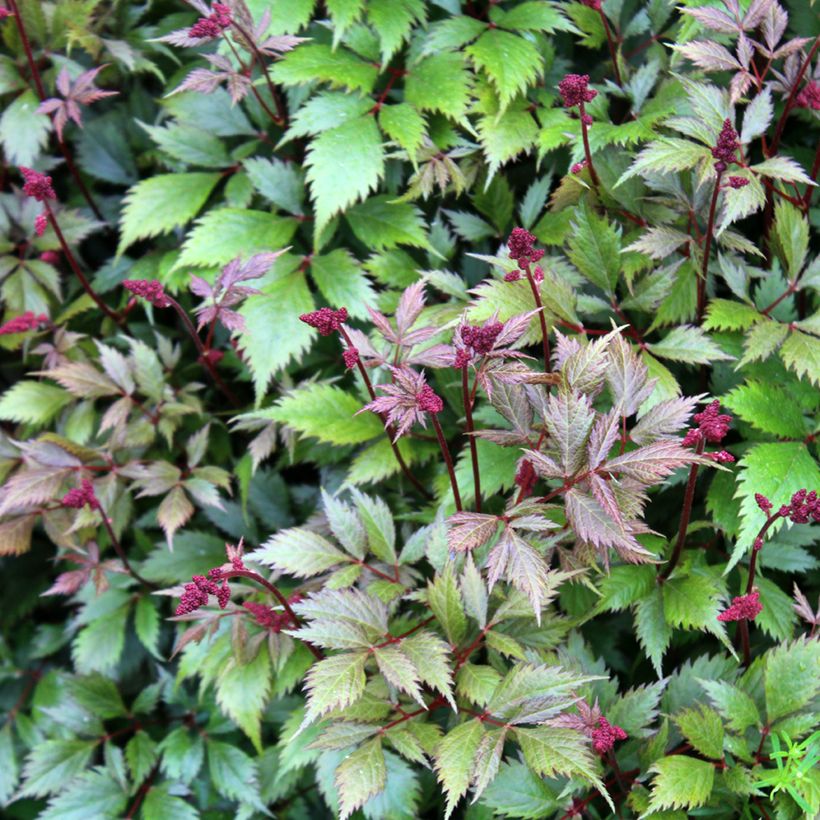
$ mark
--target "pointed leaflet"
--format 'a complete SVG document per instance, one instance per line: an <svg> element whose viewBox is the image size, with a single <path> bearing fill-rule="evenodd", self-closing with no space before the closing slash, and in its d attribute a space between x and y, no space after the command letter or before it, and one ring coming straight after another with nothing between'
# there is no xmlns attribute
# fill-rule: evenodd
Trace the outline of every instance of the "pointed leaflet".
<svg viewBox="0 0 820 820"><path fill-rule="evenodd" d="M650 770L656 773L653 783L649 812L665 809L695 808L706 804L713 789L715 769L711 762L700 760L684 755L676 755L660 759Z"/></svg>
<svg viewBox="0 0 820 820"><path fill-rule="evenodd" d="M631 533L611 517L595 498L573 488L565 494L567 517L575 533L580 539L600 548L611 547L621 547L636 557L652 558L651 554L642 548Z"/></svg>
<svg viewBox="0 0 820 820"><path fill-rule="evenodd" d="M382 647L374 647L372 651L377 663L379 670L387 681L398 689L407 693L421 705L425 706L419 686L420 674L413 661L402 651L402 645L390 645Z"/></svg>
<svg viewBox="0 0 820 820"><path fill-rule="evenodd" d="M308 530L294 528L281 531L269 539L258 549L253 552L253 559L278 570L300 578L305 578L317 575L339 564L350 560L346 555L334 547L331 543L321 536Z"/></svg>
<svg viewBox="0 0 820 820"><path fill-rule="evenodd" d="M471 555L467 555L465 562L461 580L461 591L467 613L477 621L479 627L483 629L487 621L487 615L488 599L487 590L480 572L477 568Z"/></svg>
<svg viewBox="0 0 820 820"><path fill-rule="evenodd" d="M714 760L721 760L723 756L723 744L724 730L722 718L717 712L705 705L700 704L696 707L690 708L676 714L673 718L681 733L697 752Z"/></svg>
<svg viewBox="0 0 820 820"><path fill-rule="evenodd" d="M693 396L691 397L681 397L661 402L653 407L651 412L644 415L630 431L629 436L632 441L639 445L648 444L655 439L676 433L683 429L703 396Z"/></svg>
<svg viewBox="0 0 820 820"><path fill-rule="evenodd" d="M467 621L461 596L453 571L452 561L446 565L445 570L428 583L427 592L427 599L429 606L441 625L451 644L458 644L466 633Z"/></svg>
<svg viewBox="0 0 820 820"><path fill-rule="evenodd" d="M646 485L658 483L681 466L693 463L709 464L709 459L697 456L692 450L683 447L678 439L665 439L636 449L617 456L604 464L600 469L632 478Z"/></svg>
<svg viewBox="0 0 820 820"><path fill-rule="evenodd" d="M654 387L654 379L647 383L648 375L648 367L635 352L629 342L621 336L615 336L609 349L610 365L606 371L606 377L612 397L620 413L628 417L635 414L642 403L649 397Z"/></svg>
<svg viewBox="0 0 820 820"><path fill-rule="evenodd" d="M598 467L607 457L611 448L620 435L620 422L621 418L617 410L613 410L608 413L598 417L592 429L587 447L588 455L588 463L591 470Z"/></svg>
<svg viewBox="0 0 820 820"><path fill-rule="evenodd" d="M511 528L506 529L488 556L487 565L489 573L488 584L491 589L502 574L508 582L528 597L533 607L537 623L541 623L541 611L551 597L552 586L549 568L543 556Z"/></svg>
<svg viewBox="0 0 820 820"><path fill-rule="evenodd" d="M487 787L494 779L498 773L508 729L505 728L499 731L494 729L487 732L481 739L474 761L472 775L474 794L471 802L475 803Z"/></svg>
<svg viewBox="0 0 820 820"><path fill-rule="evenodd" d="M372 553L378 558L389 563L394 563L397 559L395 551L395 527L391 513L384 501L366 495L353 488L351 493L361 520L367 533L369 547Z"/></svg>
<svg viewBox="0 0 820 820"><path fill-rule="evenodd" d="M311 187L311 197L314 203L316 218L315 232L318 234L334 215L365 196L376 188L384 169L384 154L380 133L373 117L364 116L323 132L311 142L306 158L307 178Z"/></svg>
<svg viewBox="0 0 820 820"><path fill-rule="evenodd" d="M334 655L313 665L307 674L305 687L308 693L307 706L303 725L307 725L331 710L345 707L355 703L364 693L365 679L364 666L369 654L360 652Z"/></svg>
<svg viewBox="0 0 820 820"><path fill-rule="evenodd" d="M604 785L596 774L596 767L585 737L577 731L549 726L542 726L534 729L516 729L516 737L521 747L526 764L539 776L551 777L558 774L570 777L580 775L593 784L614 810L614 806Z"/></svg>
<svg viewBox="0 0 820 820"><path fill-rule="evenodd" d="M387 633L387 608L381 600L357 589L343 590L326 589L313 594L294 605L295 611L300 617L312 620L324 619L348 622L363 627L374 643Z"/></svg>
<svg viewBox="0 0 820 820"><path fill-rule="evenodd" d="M571 475L582 465L585 458L584 446L596 414L588 398L582 394L569 391L563 391L549 397L544 420L549 431L551 444L557 450L565 476Z"/></svg>
<svg viewBox="0 0 820 820"><path fill-rule="evenodd" d="M660 587L655 587L648 594L637 602L634 613L635 627L638 639L646 654L652 663L659 679L662 675L662 658L671 641L672 635L672 630L665 620L663 601L663 595Z"/></svg>
<svg viewBox="0 0 820 820"><path fill-rule="evenodd" d="M322 495L324 511L333 534L342 546L352 555L360 559L364 558L367 541L367 534L359 517L349 505L331 496L326 490L322 489Z"/></svg>
<svg viewBox="0 0 820 820"><path fill-rule="evenodd" d="M540 71L542 61L537 49L532 43L511 33L492 28L483 34L475 42L464 50L476 67L485 71L498 94L502 112L519 91L523 90L536 79Z"/></svg>
<svg viewBox="0 0 820 820"><path fill-rule="evenodd" d="M345 758L336 771L335 781L341 796L340 816L343 820L374 796L384 789L387 775L385 759L380 737L369 741Z"/></svg>
<svg viewBox="0 0 820 820"><path fill-rule="evenodd" d="M492 539L498 528L499 521L497 516L466 512L453 514L448 520L448 545L451 551L458 552L467 552L482 546Z"/></svg>
<svg viewBox="0 0 820 820"><path fill-rule="evenodd" d="M817 674L817 670L820 666L820 642L802 636L793 642L781 644L768 652L766 656L765 687L767 717L769 724L803 708L813 700L820 691L820 678Z"/></svg>
<svg viewBox="0 0 820 820"><path fill-rule="evenodd" d="M475 757L485 731L480 721L472 719L449 732L439 743L435 751L435 767L438 778L446 793L447 801L445 818L449 818L460 798L466 793L471 780Z"/></svg>
<svg viewBox="0 0 820 820"><path fill-rule="evenodd" d="M400 646L402 651L414 665L421 680L430 687L440 692L455 709L455 705L452 695L452 680L450 650L446 643L436 635L427 631L422 631L403 639Z"/></svg>
<svg viewBox="0 0 820 820"><path fill-rule="evenodd" d="M600 217L584 202L574 212L573 232L569 242L569 259L588 280L608 294L612 294L620 272L621 258L621 244L619 231L604 218Z"/></svg>

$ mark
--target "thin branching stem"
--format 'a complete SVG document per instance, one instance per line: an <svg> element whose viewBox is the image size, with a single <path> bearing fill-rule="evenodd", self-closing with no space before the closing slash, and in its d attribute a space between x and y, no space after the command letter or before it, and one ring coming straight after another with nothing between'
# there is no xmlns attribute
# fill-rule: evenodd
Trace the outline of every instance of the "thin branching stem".
<svg viewBox="0 0 820 820"><path fill-rule="evenodd" d="M687 531L691 515L698 472L699 464L691 464L689 476L686 487L677 540L672 554L669 561L658 576L658 583L663 584L669 577L679 562L685 546ZM706 441L702 438L697 442L696 449L697 455L702 455Z"/></svg>
<svg viewBox="0 0 820 820"><path fill-rule="evenodd" d="M462 512L462 504L452 458L440 424L435 414L431 413L430 415L439 443L442 454L446 464L457 511Z"/></svg>
<svg viewBox="0 0 820 820"><path fill-rule="evenodd" d="M585 104L582 100L579 104L579 110L581 125L582 137L586 161L592 183L596 189L600 186L600 181L594 167L592 159L588 135L588 126L586 122Z"/></svg>
<svg viewBox="0 0 820 820"><path fill-rule="evenodd" d="M252 53L253 61L259 65L266 82L268 88L277 110L277 115L273 117L275 123L282 127L286 127L288 120L287 109L270 76L268 70L264 57L259 50L253 38L240 24L233 20L232 24L244 39L247 43Z"/></svg>
<svg viewBox="0 0 820 820"><path fill-rule="evenodd" d="M83 272L64 235L54 212L48 201L43 201L49 222L55 233L65 256L72 270L86 292L105 315L121 324L123 320L121 316L110 308L95 291Z"/></svg>
<svg viewBox="0 0 820 820"><path fill-rule="evenodd" d="M102 520L104 526L114 549L125 568L129 574L146 588L150 590L157 589L158 587L144 578L131 566L123 548L113 529L112 525L104 510L100 505L99 510Z"/></svg>
<svg viewBox="0 0 820 820"><path fill-rule="evenodd" d="M464 365L461 369L462 373L462 390L465 419L466 433L468 438L470 449L474 482L475 502L476 512L481 512L481 499L480 474L478 462L477 445L474 433L474 428L472 412L472 401L470 397L468 366Z"/></svg>
<svg viewBox="0 0 820 820"><path fill-rule="evenodd" d="M598 12L604 28L606 36L614 73L615 81L619 87L623 87L622 79L618 63L616 45L606 16L603 10L599 7Z"/></svg>
<svg viewBox="0 0 820 820"><path fill-rule="evenodd" d="M216 385L234 407L241 407L239 400L222 379L217 370L197 331L186 312L176 300L166 294L167 299L182 321L186 330L196 346L201 361Z"/></svg>
<svg viewBox="0 0 820 820"><path fill-rule="evenodd" d="M542 336L542 348L544 359L544 373L550 372L550 351L549 338L545 315L539 289L530 270L529 264L525 268L525 273L531 289L536 306L539 310L538 314Z"/></svg>
<svg viewBox="0 0 820 820"><path fill-rule="evenodd" d="M702 322L706 304L706 288L709 260L714 229L717 201L721 186L721 180L724 172L718 170L711 199L704 248L701 275L697 284L697 314L698 322Z"/></svg>

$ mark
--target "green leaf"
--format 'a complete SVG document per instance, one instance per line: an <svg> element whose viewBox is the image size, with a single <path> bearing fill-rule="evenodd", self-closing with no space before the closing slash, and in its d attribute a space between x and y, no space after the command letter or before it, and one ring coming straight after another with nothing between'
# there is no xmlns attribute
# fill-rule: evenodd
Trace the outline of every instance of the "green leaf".
<svg viewBox="0 0 820 820"><path fill-rule="evenodd" d="M470 102L471 81L464 57L459 54L445 52L426 57L411 67L410 72L405 78L405 101L421 110L436 111L457 120L463 119Z"/></svg>
<svg viewBox="0 0 820 820"><path fill-rule="evenodd" d="M35 746L27 757L23 772L24 784L20 792L22 796L41 797L62 791L70 781L86 768L97 745L97 739L77 740L48 739Z"/></svg>
<svg viewBox="0 0 820 820"><path fill-rule="evenodd" d="M258 752L262 752L261 731L261 716L269 695L273 670L266 645L262 644L254 659L247 663L241 663L233 657L220 673L216 686L216 697L220 707L248 736Z"/></svg>
<svg viewBox="0 0 820 820"><path fill-rule="evenodd" d="M820 386L820 338L794 329L787 337L780 350L781 357L786 366L800 377L804 377L813 384Z"/></svg>
<svg viewBox="0 0 820 820"><path fill-rule="evenodd" d="M304 212L302 206L304 198L304 183L303 176L294 164L275 159L266 159L259 157L254 157L243 162L244 168L251 182L258 193L275 205L291 214L300 215Z"/></svg>
<svg viewBox="0 0 820 820"><path fill-rule="evenodd" d="M735 546L725 571L729 572L751 548L754 539L768 517L759 508L754 498L757 492L770 499L776 510L780 505L788 503L793 493L802 488L820 487L820 469L803 442L785 442L756 444L748 450L740 460L735 497L741 500L740 513L742 522ZM784 519L777 519L769 529L769 537L782 527Z"/></svg>
<svg viewBox="0 0 820 820"><path fill-rule="evenodd" d="M150 788L141 806L142 820L197 820L200 816L196 808L180 797L170 794L171 785L164 783Z"/></svg>
<svg viewBox="0 0 820 820"><path fill-rule="evenodd" d="M744 111L743 122L740 137L741 143L745 145L766 132L773 118L774 108L770 88L764 87L762 91L754 97Z"/></svg>
<svg viewBox="0 0 820 820"><path fill-rule="evenodd" d="M493 668L489 666L465 663L457 674L457 691L459 695L482 707L488 703L501 681L501 675Z"/></svg>
<svg viewBox="0 0 820 820"><path fill-rule="evenodd" d="M686 629L702 629L716 634L723 631L722 624L716 620L720 609L720 602L722 591L718 582L704 572L690 575L674 575L665 582L662 587L664 616L670 626Z"/></svg>
<svg viewBox="0 0 820 820"><path fill-rule="evenodd" d="M712 709L701 704L698 708L689 709L675 715L674 720L682 734L695 750L707 757L717 760L723 760L723 722L720 715Z"/></svg>
<svg viewBox="0 0 820 820"><path fill-rule="evenodd" d="M62 408L72 400L71 394L59 387L43 382L22 380L18 382L4 393L0 401L0 419L5 421L24 422L39 425L47 424L59 413Z"/></svg>
<svg viewBox="0 0 820 820"><path fill-rule="evenodd" d="M760 715L756 704L748 694L736 686L724 681L714 680L700 680L699 682L714 705L720 712L729 728L740 734L750 727L760 727L761 723Z"/></svg>
<svg viewBox="0 0 820 820"><path fill-rule="evenodd" d="M655 763L651 770L657 774L653 781L649 811L655 811L661 809L696 808L705 804L711 795L714 779L714 768L712 763L683 755L675 755L663 758Z"/></svg>
<svg viewBox="0 0 820 820"><path fill-rule="evenodd" d="M296 577L305 578L320 574L331 568L350 560L347 556L319 534L305 529L295 528L282 530L274 535L252 554L255 560Z"/></svg>
<svg viewBox="0 0 820 820"><path fill-rule="evenodd" d="M395 544L396 538L395 525L389 508L383 500L366 495L355 489L351 491L357 511L367 533L369 549L378 558L388 563L394 563L396 559Z"/></svg>
<svg viewBox="0 0 820 820"><path fill-rule="evenodd" d="M714 299L708 304L706 317L702 327L706 330L745 330L764 319L756 309L740 302L726 299Z"/></svg>
<svg viewBox="0 0 820 820"><path fill-rule="evenodd" d="M292 238L298 223L290 217L280 217L261 211L231 208L213 209L198 220L186 239L179 258L174 266L174 270L190 266L209 267L226 264L237 256L247 258L257 253L282 250Z"/></svg>
<svg viewBox="0 0 820 820"><path fill-rule="evenodd" d="M287 86L310 83L317 81L327 82L332 87L345 87L352 91L359 90L368 93L372 92L379 70L371 64L362 60L344 48L333 50L331 46L307 42L287 54L273 65L270 72L273 81Z"/></svg>
<svg viewBox="0 0 820 820"><path fill-rule="evenodd" d="M224 168L231 164L224 143L216 136L193 125L175 122L165 127L153 126L140 122L139 123L161 150L172 158L189 165L197 165L210 168Z"/></svg>
<svg viewBox="0 0 820 820"><path fill-rule="evenodd" d="M256 765L251 757L234 745L209 738L206 743L209 771L212 783L218 793L231 800L241 801L262 808L258 793L258 785Z"/></svg>
<svg viewBox="0 0 820 820"><path fill-rule="evenodd" d="M660 587L656 587L645 597L638 601L634 613L635 627L638 639L646 654L652 663L659 678L662 676L662 658L671 641L672 631L664 616L664 599Z"/></svg>
<svg viewBox="0 0 820 820"><path fill-rule="evenodd" d="M178 780L184 783L190 783L197 775L201 767L204 756L204 745L202 737L198 734L192 733L187 727L181 726L173 730L163 738L159 748L162 753L161 764L162 771L172 780Z"/></svg>
<svg viewBox="0 0 820 820"><path fill-rule="evenodd" d="M122 817L127 805L128 796L119 783L101 769L81 773L82 774L74 780L55 798L50 800L47 808L36 816L45 820L87 820L92 817L97 818L113 818Z"/></svg>
<svg viewBox="0 0 820 820"><path fill-rule="evenodd" d="M167 233L183 225L196 216L221 178L221 174L193 172L155 175L142 180L127 192L120 222L120 241L117 251L118 255L136 241Z"/></svg>
<svg viewBox="0 0 820 820"><path fill-rule="evenodd" d="M334 38L333 43L334 49L342 39L346 30L361 17L364 10L365 4L364 0L326 0L326 8L330 15L333 25Z"/></svg>
<svg viewBox="0 0 820 820"><path fill-rule="evenodd" d="M307 178L311 186L311 197L314 204L316 221L315 232L317 236L333 216L364 197L376 188L384 172L384 154L381 135L373 116L364 116L349 121L335 128L323 132L312 141L306 157Z"/></svg>
<svg viewBox="0 0 820 820"><path fill-rule="evenodd" d="M312 278L327 302L333 306L345 306L352 317L363 319L368 318L367 306L376 307L376 294L369 279L350 252L344 249L336 249L325 255L312 257L310 269Z"/></svg>
<svg viewBox="0 0 820 820"><path fill-rule="evenodd" d="M424 20L426 15L426 4L421 0L367 0L367 13L370 23L378 35L381 42L382 63L387 64L392 56L411 32L414 23Z"/></svg>
<svg viewBox="0 0 820 820"><path fill-rule="evenodd" d="M487 24L475 18L464 15L455 15L432 24L428 29L422 50L422 55L436 54L444 51L461 49L465 45L478 37L481 33L487 29Z"/></svg>
<svg viewBox="0 0 820 820"><path fill-rule="evenodd" d="M503 762L496 777L481 796L480 805L488 807L500 816L536 820L552 816L557 812L563 804L557 793L542 778L538 777L525 765L517 761Z"/></svg>
<svg viewBox="0 0 820 820"><path fill-rule="evenodd" d="M820 665L820 642L803 636L795 641L778 646L766 653L765 680L765 690L768 725L803 708L811 702L820 691L820 676L816 673Z"/></svg>
<svg viewBox="0 0 820 820"><path fill-rule="evenodd" d="M678 361L690 364L708 364L714 361L732 360L732 356L723 352L719 346L700 328L695 326L683 325L672 329L661 342L649 344L648 348L654 355L674 361Z"/></svg>
<svg viewBox="0 0 820 820"><path fill-rule="evenodd" d="M92 675L85 677L74 677L69 684L69 690L76 701L103 720L126 716L128 712L116 684L112 680L101 675Z"/></svg>
<svg viewBox="0 0 820 820"><path fill-rule="evenodd" d="M619 186L628 179L646 172L657 172L680 171L692 168L701 163L712 161L711 151L707 147L684 139L674 138L664 138L649 143L640 153L633 162L629 169L620 177L615 187Z"/></svg>
<svg viewBox="0 0 820 820"><path fill-rule="evenodd" d="M776 241L775 246L784 263L785 270L790 279L796 279L805 264L809 246L809 226L808 221L798 209L786 201L778 199L775 206L774 236Z"/></svg>
<svg viewBox="0 0 820 820"><path fill-rule="evenodd" d="M425 704L419 684L420 680L419 671L413 662L402 650L402 645L390 645L383 647L374 647L373 652L379 670L389 684L408 694L424 708Z"/></svg>
<svg viewBox="0 0 820 820"><path fill-rule="evenodd" d="M240 333L240 347L246 353L252 374L258 400L263 396L273 375L310 347L313 335L311 329L297 318L302 314L311 311L315 306L304 273L301 269L298 257L288 255L277 260L273 272L266 275L266 284L257 287L263 294L249 297L239 310L245 321L245 330Z"/></svg>
<svg viewBox="0 0 820 820"><path fill-rule="evenodd" d="M757 178L745 169L741 169L736 175L748 180L748 185L739 189L727 189L723 193L721 212L716 234L720 235L729 225L745 217L762 209L765 204L766 196L763 186Z"/></svg>
<svg viewBox="0 0 820 820"><path fill-rule="evenodd" d="M409 159L416 165L416 151L421 146L426 129L425 119L413 106L407 103L400 103L393 105L384 105L379 112L379 124L387 136L399 144L408 153Z"/></svg>
<svg viewBox="0 0 820 820"><path fill-rule="evenodd" d="M133 782L140 785L149 773L157 759L158 753L157 743L145 732L140 730L136 732L126 745L125 755Z"/></svg>
<svg viewBox="0 0 820 820"><path fill-rule="evenodd" d="M369 248L379 251L401 244L424 248L428 246L424 223L421 212L410 203L395 203L389 195L381 195L372 197L348 210L344 215L358 240Z"/></svg>
<svg viewBox="0 0 820 820"><path fill-rule="evenodd" d="M806 433L806 424L800 407L785 390L781 389L777 384L750 381L731 391L723 397L722 402L730 411L759 430L784 438L803 438Z"/></svg>
<svg viewBox="0 0 820 820"><path fill-rule="evenodd" d="M11 723L7 722L0 731L0 806L7 805L16 788L19 777L19 768L14 746Z"/></svg>
<svg viewBox="0 0 820 820"><path fill-rule="evenodd" d="M755 620L756 625L772 638L781 641L790 638L793 634L797 619L797 615L794 609L792 598L788 595L774 582L758 575L755 580L755 584L760 594L760 599L763 609Z"/></svg>
<svg viewBox="0 0 820 820"><path fill-rule="evenodd" d="M365 683L364 665L368 657L367 653L341 653L327 658L313 665L307 675L306 686L308 698L304 724L309 723L331 710L344 707L356 702L363 695Z"/></svg>
<svg viewBox="0 0 820 820"><path fill-rule="evenodd" d="M549 33L560 30L571 30L571 25L562 15L559 9L552 4L543 0L531 0L527 2L519 3L508 11L504 11L498 14L494 13L492 17L494 23L506 29L529 31L541 31Z"/></svg>
<svg viewBox="0 0 820 820"><path fill-rule="evenodd" d="M436 771L438 778L446 793L446 803L445 818L449 818L459 800L466 792L470 783L475 756L484 733L484 729L480 721L472 719L450 731L439 743L434 754Z"/></svg>
<svg viewBox="0 0 820 820"><path fill-rule="evenodd" d="M160 631L160 618L157 608L152 600L147 597L142 597L137 602L134 613L134 625L137 636L145 648L157 659L161 658L158 651L158 643Z"/></svg>
<svg viewBox="0 0 820 820"><path fill-rule="evenodd" d="M385 757L382 749L381 738L377 737L367 742L344 759L336 771L335 781L340 793L341 801L341 811L340 816L343 820L364 804L369 799L384 789L387 775Z"/></svg>
<svg viewBox="0 0 820 820"><path fill-rule="evenodd" d="M460 591L455 577L452 570L452 563L448 563L446 569L427 584L427 599L429 606L441 625L451 644L456 645L462 640L466 632L467 623Z"/></svg>
<svg viewBox="0 0 820 820"><path fill-rule="evenodd" d="M738 363L737 368L757 360L764 360L777 349L786 337L789 331L788 325L774 321L757 323L747 334L744 343L744 354Z"/></svg>
<svg viewBox="0 0 820 820"><path fill-rule="evenodd" d="M814 183L799 164L787 156L774 156L749 168L757 174L787 182L795 182L812 186Z"/></svg>
<svg viewBox="0 0 820 820"><path fill-rule="evenodd" d="M481 143L489 163L488 174L492 178L498 169L519 155L531 151L534 147L539 131L537 123L525 104L517 102L498 116L490 115L479 118L478 127Z"/></svg>
<svg viewBox="0 0 820 820"><path fill-rule="evenodd" d="M401 645L402 651L414 664L420 678L427 685L444 695L450 704L455 707L452 695L452 681L451 672L452 664L449 647L442 639L428 631L421 631L402 640Z"/></svg>
<svg viewBox="0 0 820 820"><path fill-rule="evenodd" d="M538 78L541 67L541 57L532 42L505 31L497 29L491 29L482 34L476 42L466 48L465 52L471 59L476 68L484 70L498 93L502 111L515 96Z"/></svg>
<svg viewBox="0 0 820 820"><path fill-rule="evenodd" d="M93 672L111 673L119 662L125 643L125 629L129 611L127 605L105 615L107 617L97 619L81 630L73 642L72 655L77 671L83 674Z"/></svg>
<svg viewBox="0 0 820 820"><path fill-rule="evenodd" d="M613 295L620 271L620 253L621 245L619 232L603 217L599 217L585 202L575 210L568 255L570 260L587 279L608 294Z"/></svg>
<svg viewBox="0 0 820 820"><path fill-rule="evenodd" d="M601 578L598 587L600 598L596 606L595 611L621 611L651 593L655 589L657 576L655 568L651 565L621 565L611 567L609 573Z"/></svg>
<svg viewBox="0 0 820 820"><path fill-rule="evenodd" d="M34 164L42 149L46 146L51 128L50 116L36 112L40 102L32 90L26 90L10 103L6 103L3 113L0 117L0 139L7 164L27 167Z"/></svg>

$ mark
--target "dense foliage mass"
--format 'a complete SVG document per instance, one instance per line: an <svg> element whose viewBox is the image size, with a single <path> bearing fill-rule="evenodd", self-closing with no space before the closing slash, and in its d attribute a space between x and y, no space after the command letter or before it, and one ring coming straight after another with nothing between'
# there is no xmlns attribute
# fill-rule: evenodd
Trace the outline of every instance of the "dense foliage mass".
<svg viewBox="0 0 820 820"><path fill-rule="evenodd" d="M811 0L293 0L157 1L7 0L0 9L1 181L0 200L0 807L7 818L400 818L815 817L820 811L820 663L817 533L820 520L820 266L809 239L819 220L820 19Z"/></svg>

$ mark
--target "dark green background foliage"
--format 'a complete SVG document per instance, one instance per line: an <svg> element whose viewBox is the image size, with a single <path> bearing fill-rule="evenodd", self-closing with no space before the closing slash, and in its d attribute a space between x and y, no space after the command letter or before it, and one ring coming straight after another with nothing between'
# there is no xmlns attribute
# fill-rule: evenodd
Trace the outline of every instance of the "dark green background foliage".
<svg viewBox="0 0 820 820"><path fill-rule="evenodd" d="M744 664L741 626L716 620L747 582L753 540L766 520L754 494L784 505L799 488L820 489L820 268L810 240L818 225L818 112L806 104L820 74L818 10L810 0L604 0L603 5L539 0L239 0L229 3L236 26L190 47L168 41L201 16L180 1L18 0L20 17L1 20L0 316L3 324L29 311L49 318L32 331L0 334L0 807L9 818L367 817L570 817L574 808L590 817L802 817L820 810L820 652L812 606L820 592L816 526L777 523L770 529L753 578L764 609L750 626L750 664ZM555 360L545 385L540 318L528 316L511 346L532 358L485 360L474 413L483 515L459 519L437 438L417 424L397 447L429 498L403 476L378 415L358 412L370 399L358 372L345 369L338 335L322 338L298 316L323 306L342 307L374 384L390 383L389 363L412 364L445 402L440 419L466 511L477 507L459 371L425 350L451 344L459 323L506 322L535 309L529 282L503 279L516 268L504 243L515 226L527 227L546 251L539 293ZM281 251L235 308L242 318L201 332L235 407L215 385L175 312L128 299L123 280L155 279L193 316L205 288L231 260ZM184 583L225 562L225 544L242 540L248 566L301 600L297 635L270 629L241 604L277 604L252 579L233 579L231 600L171 621ZM722 446L736 459L720 469L679 446L690 413L715 398L734 419ZM54 227L35 235L40 205L21 191L20 165L51 174L57 222L97 295L124 320L107 319L83 290ZM97 85L118 94L94 101L59 133L38 98L65 96L57 80L100 66ZM738 187L717 191L712 148L727 117L739 134ZM557 85L568 72L591 75L589 168L578 111L563 106ZM628 734L607 757L595 754L580 716L594 709ZM103 512L59 505L82 478L91 479ZM412 305L411 327L433 329L420 344L383 341ZM523 449L533 451L539 480L532 495L515 484ZM682 515L692 507L684 549L669 565ZM695 472L693 504L684 502L689 469Z"/></svg>

